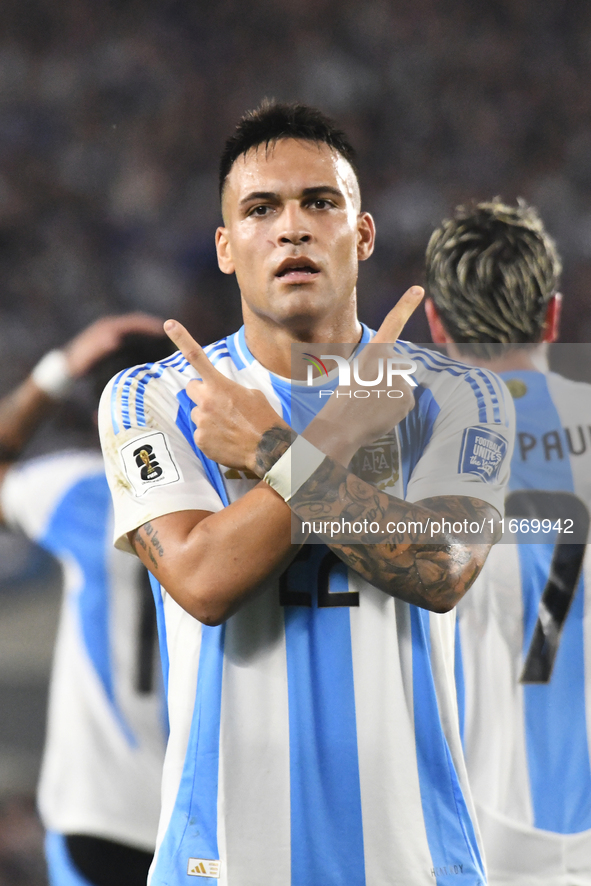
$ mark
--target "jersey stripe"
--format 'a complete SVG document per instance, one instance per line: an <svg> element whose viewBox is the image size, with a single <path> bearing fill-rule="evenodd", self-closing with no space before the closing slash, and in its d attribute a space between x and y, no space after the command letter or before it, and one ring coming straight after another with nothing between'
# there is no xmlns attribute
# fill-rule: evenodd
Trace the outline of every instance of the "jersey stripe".
<svg viewBox="0 0 591 886"><path fill-rule="evenodd" d="M117 415L117 397L119 386L119 382L128 371L127 369L121 371L115 378L112 384L110 400L110 408L112 425L114 434L117 435L120 431Z"/></svg>
<svg viewBox="0 0 591 886"><path fill-rule="evenodd" d="M151 379L160 377L166 369L171 368L181 371L183 362L188 365L181 352L176 352L158 363L150 364L144 364L124 370L117 375L113 383L111 394L111 415L114 433L118 434L120 430L117 405L119 400L119 417L124 429L130 428L132 423L130 409L133 403L136 413L136 420L141 426L145 426L144 404L145 388ZM137 384L134 392L133 387L137 378Z"/></svg>
<svg viewBox="0 0 591 886"><path fill-rule="evenodd" d="M179 409L177 415L176 423L202 463L208 477L225 506L229 505L229 500L221 475L219 465L208 458L196 446L193 435L196 428L190 416L194 405L184 389L177 394L177 399L179 403Z"/></svg>
<svg viewBox="0 0 591 886"><path fill-rule="evenodd" d="M493 423L500 423L501 421L498 396L493 386L487 373L478 368L477 370L473 370L474 374L483 380L486 387L489 393L493 408ZM471 374L468 377L470 380Z"/></svg>
<svg viewBox="0 0 591 886"><path fill-rule="evenodd" d="M482 862L469 815L445 737L438 719L438 707L430 661L429 612L411 605L411 617L413 652L413 695L417 756L422 805L429 846L433 864L432 875L437 886L451 886L457 882L457 874L471 874L483 886L485 882Z"/></svg>
<svg viewBox="0 0 591 886"><path fill-rule="evenodd" d="M203 626L199 662L196 696L186 757L176 801L167 830L159 850L151 881L163 884L187 883L188 858L219 859L217 824L220 719L225 625L215 627ZM201 878L214 886L217 882L211 878Z"/></svg>
<svg viewBox="0 0 591 886"><path fill-rule="evenodd" d="M207 356L211 357L212 353L219 349L227 348L226 338L219 340L204 347L203 349Z"/></svg>
<svg viewBox="0 0 591 886"><path fill-rule="evenodd" d="M479 410L479 421L483 423L503 423L507 424L508 420L505 408L503 418L501 418L499 394L492 382L492 376L488 371L473 367L470 372L466 373L466 366L462 364L436 352L416 348L404 342L399 342L412 357L431 371L440 372L447 372L457 377L464 376L474 392ZM488 410L485 392L489 394L490 403L493 413L493 419L488 419ZM505 407L504 396L501 393L501 401Z"/></svg>
<svg viewBox="0 0 591 886"><path fill-rule="evenodd" d="M148 369L147 365L143 365L135 368L129 372L122 384L121 399L121 416L124 429L128 429L131 427L130 408L130 402L132 393L133 382L140 374Z"/></svg>
<svg viewBox="0 0 591 886"><path fill-rule="evenodd" d="M236 346L236 342L238 333L234 333L233 335L227 337L227 346L234 364L239 371L245 369L247 364L238 351Z"/></svg>
<svg viewBox="0 0 591 886"><path fill-rule="evenodd" d="M585 677L583 622L584 588L581 579L566 620L551 679L548 684L524 686L524 718L532 803L535 826L560 833L572 833L591 828L591 774L584 693ZM528 650L538 613L538 606L548 573L552 550L549 545L520 545L519 550L524 616L524 657ZM533 453L529 455L531 471L535 471L536 488L573 491L573 481L569 458L553 459L551 471L541 451L536 461ZM539 415L546 429L562 429L562 424L549 392L546 377L541 373L530 373L528 377L529 408ZM517 433L524 432L530 425L528 414L522 414L517 408ZM569 713L557 716L556 711Z"/></svg>
<svg viewBox="0 0 591 886"><path fill-rule="evenodd" d="M292 886L316 886L320 883L329 883L333 886L365 886L365 871L363 843L349 610L345 607L320 609L314 607L285 607L285 622L289 700L291 794ZM318 568L318 560L326 554L325 546L314 545L307 563L299 564L309 570L308 587ZM347 578L338 581L339 572L335 569L331 591L348 590Z"/></svg>
<svg viewBox="0 0 591 886"><path fill-rule="evenodd" d="M182 363L187 363L182 353L178 353L167 359L152 365L152 369L147 372L137 381L135 406L136 412L136 421L141 427L146 425L144 406L146 387L152 379L160 378L164 371L169 368L180 369ZM124 427L127 427L124 422Z"/></svg>
<svg viewBox="0 0 591 886"><path fill-rule="evenodd" d="M470 373L461 372L455 369L451 366L440 367L431 365L424 355L420 354L413 354L414 359L422 364L428 369L435 371L445 371L457 377L464 376L466 381L472 389L476 399L479 412L479 421L485 424L489 422L485 397L477 378Z"/></svg>
<svg viewBox="0 0 591 886"><path fill-rule="evenodd" d="M510 421L509 416L509 412L507 408L506 389L501 383L497 374L483 370L490 384L493 385L500 404L502 404L502 409L504 417L503 422L507 428L509 427Z"/></svg>
<svg viewBox="0 0 591 886"><path fill-rule="evenodd" d="M251 353L247 345L245 337L245 329L243 325L235 335L234 339L237 350L245 364L252 364L254 361L254 357Z"/></svg>
<svg viewBox="0 0 591 886"><path fill-rule="evenodd" d="M465 701L466 695L466 691L464 675L464 671L459 620L456 620L455 631L455 647L454 670L460 729L460 734L463 748L465 745L465 714L466 705Z"/></svg>
<svg viewBox="0 0 591 886"><path fill-rule="evenodd" d="M351 624L360 768L361 795L363 811L366 878L368 884L400 884L434 882L430 872L430 855L421 807L414 730L410 606L364 583L350 571L350 589L359 587L361 606L351 611ZM397 644L391 642L396 633L401 641Z"/></svg>
<svg viewBox="0 0 591 886"><path fill-rule="evenodd" d="M86 650L113 710L114 715L130 745L136 747L137 740L123 714L115 696L113 668L111 657L109 594L104 591L111 586L104 553L109 549L110 540L107 536L111 503L110 493L105 477L102 473L97 476L83 479L68 491L54 512L43 537L38 542L59 556L68 555L68 559L73 558L80 573L81 584L77 598L78 612L82 634ZM79 530L80 524L90 523L89 531L84 533ZM87 543L88 537L93 539L92 546Z"/></svg>
<svg viewBox="0 0 591 886"><path fill-rule="evenodd" d="M416 465L420 459L432 436L434 426L440 410L430 390L419 384L413 390L415 398L416 406L397 427L400 439L400 453L405 497L410 478Z"/></svg>
<svg viewBox="0 0 591 886"><path fill-rule="evenodd" d="M223 339L205 348L204 351L210 361L214 366L224 357L230 356L230 352L229 352L226 339Z"/></svg>
<svg viewBox="0 0 591 886"><path fill-rule="evenodd" d="M230 619L226 622L224 675L221 721L220 799L218 809L220 858L228 858L219 885L260 886L267 881L274 886L291 886L289 722L287 667L284 636L284 614L277 597L277 588L273 586L249 603L249 616L246 620ZM240 650L238 657L232 655L231 650ZM300 847L293 847L296 855Z"/></svg>
<svg viewBox="0 0 591 886"><path fill-rule="evenodd" d="M223 349L225 350L216 352L215 356L211 357L210 360L213 366L217 366L217 365L222 359L230 357L230 353L227 349Z"/></svg>
<svg viewBox="0 0 591 886"><path fill-rule="evenodd" d="M166 633L166 623L165 619L161 585L151 572L148 572L151 587L154 598L156 612L159 646L164 687L166 698L168 695L169 671L169 660L168 647ZM168 716L166 710L166 724L168 732Z"/></svg>
<svg viewBox="0 0 591 886"><path fill-rule="evenodd" d="M591 828L591 776L584 695L585 675L583 624L584 583L580 580L564 626L550 683L524 686L524 710L529 774L535 827L565 834L576 833ZM552 545L520 545L519 552L525 614L524 633L524 655L528 648L538 614L538 607L526 603L539 600L549 569L552 553ZM547 555L540 565L542 548Z"/></svg>

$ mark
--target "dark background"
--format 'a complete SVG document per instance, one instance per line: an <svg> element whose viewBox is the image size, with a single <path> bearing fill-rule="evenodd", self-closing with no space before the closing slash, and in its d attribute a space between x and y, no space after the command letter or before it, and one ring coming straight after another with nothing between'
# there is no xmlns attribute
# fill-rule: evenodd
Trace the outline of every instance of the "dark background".
<svg viewBox="0 0 591 886"><path fill-rule="evenodd" d="M431 228L461 200L523 196L539 207L565 258L563 341L587 341L591 335L591 29L591 5L585 0L492 0L484 5L468 0L272 0L203 2L199 0L2 0L0 16L0 389L15 384L46 349L58 345L100 314L140 308L184 319L204 344L235 329L240 323L236 284L217 270L212 234L219 219L216 191L217 161L223 142L241 113L265 96L316 103L346 129L359 152L364 204L377 217L378 243L375 256L361 269L360 298L362 319L375 326L406 286L422 280L422 255ZM429 340L422 313L407 330L414 341Z"/></svg>
<svg viewBox="0 0 591 886"><path fill-rule="evenodd" d="M364 206L377 218L378 242L375 256L361 268L360 317L374 327L408 285L422 281L422 256L431 229L460 202L499 195L511 202L520 194L539 208L564 257L562 342L591 341L591 2L583 0L252 0L2 0L0 5L0 396L8 392L49 348L59 346L102 313L141 309L183 320L203 344L235 330L240 322L236 284L217 270L212 234L218 222L217 160L224 141L240 115L266 97L315 103L347 131L359 153ZM39 832L30 802L42 740L43 704L59 580L46 563L21 543L0 534L0 699L4 715L0 736L0 886L41 886ZM417 342L429 340L422 310L411 321L406 334ZM62 444L69 432L57 431L43 432L41 446ZM76 424L73 406L65 414ZM586 355L576 350L575 365Z"/></svg>

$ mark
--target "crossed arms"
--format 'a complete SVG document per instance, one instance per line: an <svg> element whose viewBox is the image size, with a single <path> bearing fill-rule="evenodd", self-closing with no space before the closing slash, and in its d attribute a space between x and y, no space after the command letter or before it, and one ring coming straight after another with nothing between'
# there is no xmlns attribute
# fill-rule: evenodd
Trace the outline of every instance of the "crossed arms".
<svg viewBox="0 0 591 886"><path fill-rule="evenodd" d="M442 519L479 521L498 518L495 508L480 499L463 496L438 496L415 504L387 495L349 472L346 466L359 446L383 432L384 428L370 425L375 418L367 413L360 419L358 402L349 407L336 405L340 427L362 428L362 438L351 432L345 440L323 408L321 421L314 420L303 434L328 456L288 503L264 482L221 511L182 511L159 517L129 533L129 539L139 557L177 602L201 622L218 625L233 613L268 579L280 574L297 554L299 546L291 543L292 513L306 521L313 514L378 523L382 542L335 543L329 536L319 535L346 565L386 593L439 613L451 609L474 582L486 558L490 544L468 544L449 534L434 544L424 543L408 533L393 534L386 531L387 524ZM290 446L294 433L276 414L261 391L247 389L222 376L209 362L205 354L180 325L169 322L166 330L201 376L201 381L190 382L186 391L194 402L195 442L214 461L263 476ZM394 341L406 319L402 299L380 329L384 341ZM408 391L403 401L394 401L395 413L378 419L391 429L413 406L412 392ZM358 419L353 425L342 412L354 407Z"/></svg>

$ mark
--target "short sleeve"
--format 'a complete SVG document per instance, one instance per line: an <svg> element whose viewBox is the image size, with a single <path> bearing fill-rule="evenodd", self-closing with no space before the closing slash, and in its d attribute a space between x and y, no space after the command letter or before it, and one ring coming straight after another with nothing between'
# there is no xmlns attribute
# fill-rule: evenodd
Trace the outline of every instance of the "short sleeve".
<svg viewBox="0 0 591 886"><path fill-rule="evenodd" d="M142 376L129 370L111 381L103 393L99 409L99 428L107 478L112 494L114 510L114 544L121 550L132 551L126 534L147 522L169 513L187 510L203 510L214 512L222 509L224 503L211 483L201 462L177 422L179 407L177 394L183 387L171 372L163 378L162 374L145 372Z"/></svg>
<svg viewBox="0 0 591 886"><path fill-rule="evenodd" d="M25 461L10 468L5 476L0 493L3 513L7 523L13 529L19 529L31 539L41 543L47 527L56 509L68 491L82 478L90 475L103 473L103 461L100 453L88 452L66 451Z"/></svg>
<svg viewBox="0 0 591 886"><path fill-rule="evenodd" d="M467 496L480 499L492 505L502 514L504 510L505 489L508 482L515 435L515 413L512 399L502 380L488 371L486 375L499 393L497 414L492 419L477 403L470 385L461 380L455 383L449 396L444 399L431 436L409 479L406 498L413 502L438 496Z"/></svg>

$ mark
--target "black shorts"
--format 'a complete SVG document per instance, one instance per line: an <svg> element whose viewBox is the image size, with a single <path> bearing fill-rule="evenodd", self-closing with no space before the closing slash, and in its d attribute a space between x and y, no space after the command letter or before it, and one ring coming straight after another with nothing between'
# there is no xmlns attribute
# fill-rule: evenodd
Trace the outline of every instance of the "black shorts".
<svg viewBox="0 0 591 886"><path fill-rule="evenodd" d="M120 843L96 837L84 835L65 835L66 846L72 862L81 875L95 886L146 886L147 875L152 860L153 854Z"/></svg>

